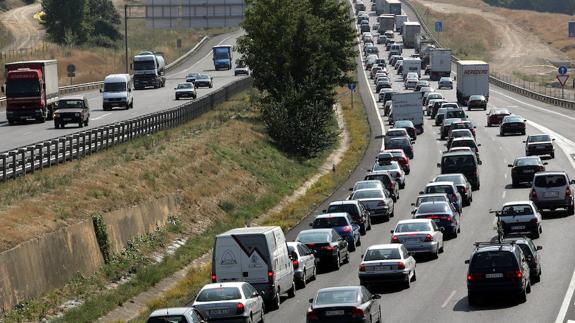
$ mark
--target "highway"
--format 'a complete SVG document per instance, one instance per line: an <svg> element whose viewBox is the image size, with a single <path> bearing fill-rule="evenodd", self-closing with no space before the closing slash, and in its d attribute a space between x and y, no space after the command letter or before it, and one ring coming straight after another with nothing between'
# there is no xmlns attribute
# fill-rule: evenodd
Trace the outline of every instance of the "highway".
<svg viewBox="0 0 575 323"><path fill-rule="evenodd" d="M95 127L106 125L174 107L183 104L183 100L175 101L174 89L178 83L185 82L185 75L191 72L205 72L213 77L213 88L198 88L198 97L206 95L218 89L243 76L234 76L233 70L215 71L213 65L211 53L212 46L219 44L227 44L234 45L237 38L242 32L238 31L233 33L219 35L209 39L192 55L167 74L167 80L165 88L139 90L134 92L134 109L126 110L116 108L111 111L102 111L102 94L97 91L85 92L91 108L91 115L89 127L79 128L75 125L68 125L63 129L55 129L53 121L47 121L43 123L31 123L9 126L4 112L0 113L0 135L3 139L0 143L0 151L10 150L22 146Z"/></svg>
<svg viewBox="0 0 575 323"><path fill-rule="evenodd" d="M487 241L496 235L494 216L488 213L489 209L499 209L505 201L528 200L529 187L511 189L510 169L506 166L517 157L524 156L523 136L512 136L500 137L498 127L487 128L485 111L472 111L467 113L477 127L477 135L483 164L480 169L481 190L474 192L472 205L463 209L462 232L457 239L446 241L445 252L436 260L418 258L417 281L407 290L389 288L385 290L380 301L384 321L403 322L563 322L567 319L575 319L574 301L572 295L575 284L572 280L575 263L575 254L568 249L575 241L575 218L560 214L544 214L543 233L534 244L542 246L542 273L541 282L534 285L526 303L517 305L505 299L496 299L480 307L468 306L466 282L467 266L464 262L470 255L475 241ZM309 300L319 288L360 284L357 275L361 254L369 245L389 242L391 230L399 220L410 218L411 205L421 189L439 173L436 163L440 160L441 152L445 150L444 141L439 141L438 130L426 117L425 131L415 142L415 153L406 187L400 194L401 198L396 205L395 216L390 222L376 225L362 240L363 244L352 255L351 261L339 270L321 274L304 289L298 290L295 298L284 300L280 309L266 314L267 322L281 322L289 318L289 322L304 322ZM549 132L556 140L556 158L548 161L547 170L566 170L571 176L575 175L575 165L570 154L575 154L575 112L534 101L496 87L491 86L489 107L504 107L528 120L527 134ZM366 156L344 185L328 200L318 207L313 214L319 214L331 201L347 198L349 186L362 179L381 147L381 138L384 118L380 103L375 102L373 81L366 78L358 57L358 86L367 110L372 133L372 138ZM299 231L308 228L313 215L286 234L289 240L293 240ZM455 90L439 90L451 101L455 101ZM402 89L403 83L398 79L393 88ZM387 59L387 54L380 44L380 56ZM414 50L404 50L404 56L410 56ZM370 19L371 25L376 21L373 15ZM396 73L392 67L388 67L391 72ZM414 15L409 12L411 21ZM437 88L435 81L432 87Z"/></svg>

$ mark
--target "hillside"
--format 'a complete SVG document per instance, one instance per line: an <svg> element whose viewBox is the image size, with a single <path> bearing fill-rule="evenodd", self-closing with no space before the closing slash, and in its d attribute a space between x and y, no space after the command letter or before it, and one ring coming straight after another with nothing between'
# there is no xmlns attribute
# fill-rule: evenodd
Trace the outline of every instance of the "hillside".
<svg viewBox="0 0 575 323"><path fill-rule="evenodd" d="M490 5L512 9L531 10L542 12L560 13L565 14L571 15L575 14L575 0L482 0Z"/></svg>

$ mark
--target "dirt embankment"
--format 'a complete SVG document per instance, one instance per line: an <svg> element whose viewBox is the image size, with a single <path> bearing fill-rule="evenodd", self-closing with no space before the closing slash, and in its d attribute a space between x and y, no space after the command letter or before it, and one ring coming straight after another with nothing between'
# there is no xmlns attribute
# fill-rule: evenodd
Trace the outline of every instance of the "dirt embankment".
<svg viewBox="0 0 575 323"><path fill-rule="evenodd" d="M41 10L41 3L38 2L33 4L20 7L6 11L0 15L0 21L8 30L14 38L12 44L0 49L0 51L15 50L34 47L43 40L45 32L40 24L33 16Z"/></svg>

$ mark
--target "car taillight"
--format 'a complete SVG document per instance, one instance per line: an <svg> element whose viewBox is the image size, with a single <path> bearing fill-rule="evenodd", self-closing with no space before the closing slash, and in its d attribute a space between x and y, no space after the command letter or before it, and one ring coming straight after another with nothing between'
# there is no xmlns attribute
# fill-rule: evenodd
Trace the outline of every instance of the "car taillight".
<svg viewBox="0 0 575 323"><path fill-rule="evenodd" d="M569 187L567 187L565 191L565 194L566 198L569 197L571 197L571 191Z"/></svg>
<svg viewBox="0 0 575 323"><path fill-rule="evenodd" d="M236 314L241 314L243 313L245 308L243 303L237 303L236 306Z"/></svg>
<svg viewBox="0 0 575 323"><path fill-rule="evenodd" d="M474 274L468 274L467 277L467 281L475 281L480 280L484 278L484 274L482 273L476 273Z"/></svg>
<svg viewBox="0 0 575 323"><path fill-rule="evenodd" d="M328 251L333 251L334 248L330 245L328 246L323 247L323 249L326 249Z"/></svg>
<svg viewBox="0 0 575 323"><path fill-rule="evenodd" d="M275 278L274 280L274 272L272 271L268 271L267 275L268 277L269 282L274 282Z"/></svg>
<svg viewBox="0 0 575 323"><path fill-rule="evenodd" d="M433 236L431 234L427 234L424 240L424 242L432 242L433 240Z"/></svg>
<svg viewBox="0 0 575 323"><path fill-rule="evenodd" d="M217 281L217 277L214 273L213 275L212 273L211 278L212 283L218 282Z"/></svg>
<svg viewBox="0 0 575 323"><path fill-rule="evenodd" d="M293 260L292 262L294 270L295 269L299 268L299 262L298 260Z"/></svg>
<svg viewBox="0 0 575 323"><path fill-rule="evenodd" d="M307 319L310 320L319 320L319 318L316 312L312 309L308 309L307 315Z"/></svg>
<svg viewBox="0 0 575 323"><path fill-rule="evenodd" d="M391 182L390 185L391 189L394 190L395 188L396 182Z"/></svg>
<svg viewBox="0 0 575 323"><path fill-rule="evenodd" d="M364 311L362 309L354 307L352 310L352 318L363 318L364 316Z"/></svg>
<svg viewBox="0 0 575 323"><path fill-rule="evenodd" d="M366 268L364 264L360 264L359 269L360 272L365 272L366 270Z"/></svg>
<svg viewBox="0 0 575 323"><path fill-rule="evenodd" d="M538 171L545 171L545 167L541 165L539 166L538 167Z"/></svg>
<svg viewBox="0 0 575 323"><path fill-rule="evenodd" d="M344 227L343 230L343 231L348 233L352 231L352 227L348 225Z"/></svg>
<svg viewBox="0 0 575 323"><path fill-rule="evenodd" d="M391 239L391 243L400 243L400 240L398 236L393 235Z"/></svg>
<svg viewBox="0 0 575 323"><path fill-rule="evenodd" d="M507 279L516 280L521 280L523 277L523 273L520 271L510 271L512 272L507 272L506 271L505 276Z"/></svg>
<svg viewBox="0 0 575 323"><path fill-rule="evenodd" d="M531 200L536 200L538 199L537 192L534 190L536 189L532 189L530 193L530 196Z"/></svg>
<svg viewBox="0 0 575 323"><path fill-rule="evenodd" d="M399 262L397 266L398 266L398 269L405 269L405 263L403 262Z"/></svg>
<svg viewBox="0 0 575 323"><path fill-rule="evenodd" d="M450 222L452 221L452 216L450 215L442 215L441 218Z"/></svg>

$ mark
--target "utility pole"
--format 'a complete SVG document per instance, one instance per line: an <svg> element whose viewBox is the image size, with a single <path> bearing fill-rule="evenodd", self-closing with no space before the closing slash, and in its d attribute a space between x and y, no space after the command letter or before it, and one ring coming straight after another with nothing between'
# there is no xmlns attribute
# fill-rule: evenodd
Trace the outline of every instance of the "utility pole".
<svg viewBox="0 0 575 323"><path fill-rule="evenodd" d="M124 9L124 28L125 33L124 37L125 55L125 71L128 75L129 73L129 69L128 50L128 6L129 5L125 4Z"/></svg>

